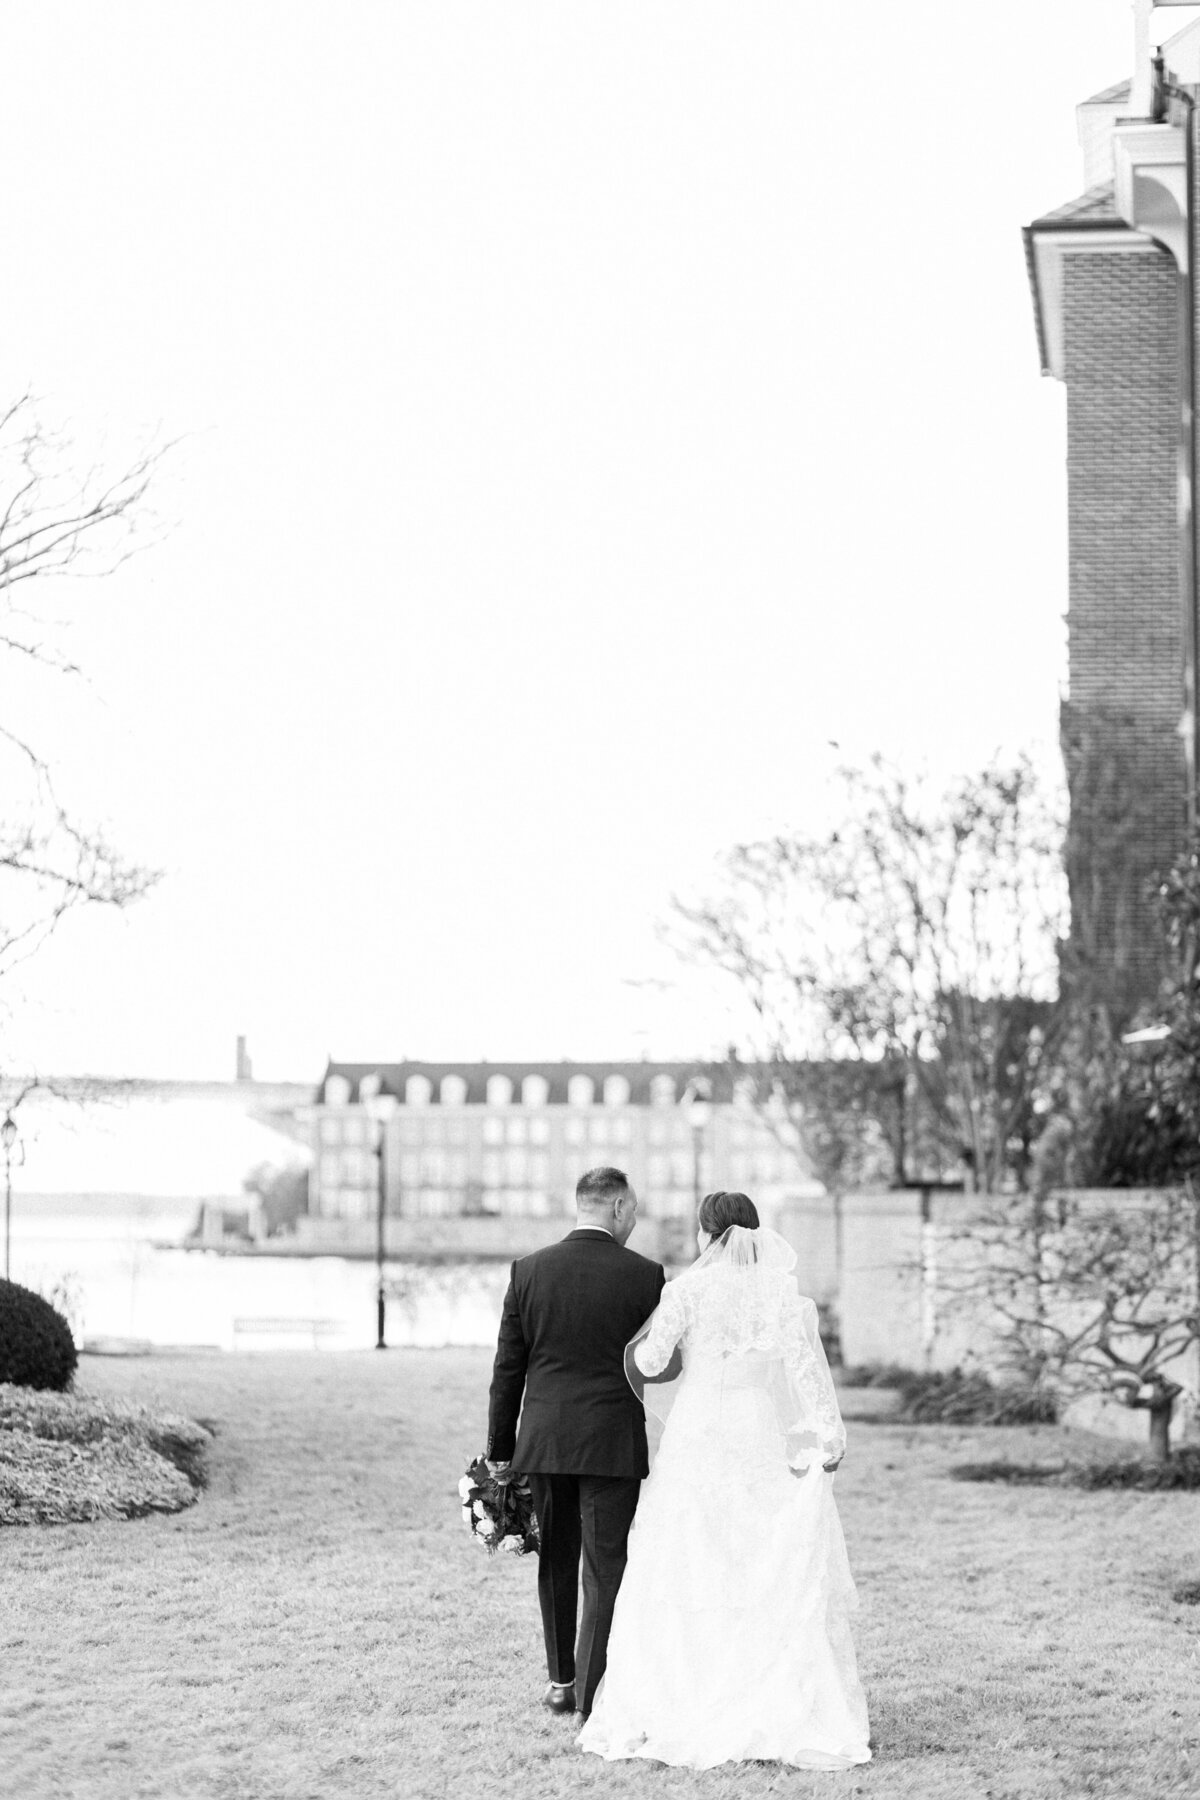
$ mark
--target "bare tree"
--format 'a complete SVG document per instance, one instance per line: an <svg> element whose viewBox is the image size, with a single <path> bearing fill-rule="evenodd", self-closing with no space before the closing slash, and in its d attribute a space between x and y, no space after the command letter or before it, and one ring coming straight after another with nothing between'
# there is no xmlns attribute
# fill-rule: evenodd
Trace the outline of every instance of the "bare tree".
<svg viewBox="0 0 1200 1800"><path fill-rule="evenodd" d="M943 1275L947 1296L979 1318L1023 1377L1066 1394L1099 1391L1149 1413L1149 1457L1162 1462L1170 1456L1170 1428L1176 1400L1184 1389L1171 1370L1200 1339L1200 1298L1197 1283L1197 1247L1200 1242L1200 1205L1191 1184L1148 1194L1104 1196L1067 1190L1050 1192L1037 1180L1026 1194L985 1202L955 1234L959 1255Z"/></svg>
<svg viewBox="0 0 1200 1800"><path fill-rule="evenodd" d="M779 1084L805 1116L807 1139L826 1142L830 1165L844 1167L854 1145L889 1146L894 1181L934 1175L965 1162L983 1192L1024 1185L1039 1120L1035 1103L1056 1021L1058 943L1065 917L1061 818L1029 758L989 767L940 792L875 758L867 767L842 771L844 805L836 828L819 837L793 833L735 847L723 858L716 894L695 903L675 902L675 943L686 959L727 972L747 1001L749 1055L780 1070ZM824 1081L807 1072L830 1063L856 1065L856 1078Z"/></svg>
<svg viewBox="0 0 1200 1800"><path fill-rule="evenodd" d="M43 426L30 395L24 395L0 414L0 654L15 676L21 667L77 678L82 672L64 649L60 622L37 598L58 580L113 573L140 545L147 521L146 493L166 445L144 451L115 479L100 469L74 470L69 443ZM87 904L123 908L146 893L158 876L115 851L101 830L75 817L60 797L50 763L30 734L13 723L11 705L8 718L0 718L0 787L5 795L0 823L0 977L33 952L68 911Z"/></svg>

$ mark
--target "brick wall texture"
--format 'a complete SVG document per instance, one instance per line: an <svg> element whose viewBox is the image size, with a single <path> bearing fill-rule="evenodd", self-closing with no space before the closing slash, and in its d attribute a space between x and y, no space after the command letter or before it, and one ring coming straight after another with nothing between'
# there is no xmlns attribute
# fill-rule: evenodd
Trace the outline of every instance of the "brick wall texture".
<svg viewBox="0 0 1200 1800"><path fill-rule="evenodd" d="M1183 622L1178 495L1180 430L1180 285L1174 263L1165 251L1085 251L1064 257L1064 342L1068 404L1069 586L1069 690L1062 712L1062 739L1071 796L1070 878L1073 962L1121 1016L1153 995L1162 972L1162 950L1148 885L1181 850L1185 825L1185 769L1179 728L1183 705Z"/></svg>

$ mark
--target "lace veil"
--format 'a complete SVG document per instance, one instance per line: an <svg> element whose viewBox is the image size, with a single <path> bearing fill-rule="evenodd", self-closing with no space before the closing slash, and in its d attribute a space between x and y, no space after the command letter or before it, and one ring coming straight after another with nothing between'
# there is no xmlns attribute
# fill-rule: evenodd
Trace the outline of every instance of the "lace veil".
<svg viewBox="0 0 1200 1800"><path fill-rule="evenodd" d="M845 1435L826 1357L819 1336L815 1303L800 1295L794 1275L797 1254L781 1235L769 1229L733 1226L707 1246L696 1262L665 1288L658 1308L625 1349L626 1377L646 1409L648 1424L664 1425L676 1400L691 1380L741 1389L761 1387L770 1397L792 1467L807 1467L818 1453L823 1461L844 1454Z"/></svg>

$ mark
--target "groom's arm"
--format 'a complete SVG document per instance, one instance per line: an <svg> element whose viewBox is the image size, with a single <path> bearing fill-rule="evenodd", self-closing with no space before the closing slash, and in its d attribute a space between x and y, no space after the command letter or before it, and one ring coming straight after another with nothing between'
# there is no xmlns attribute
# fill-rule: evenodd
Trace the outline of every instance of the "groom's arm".
<svg viewBox="0 0 1200 1800"><path fill-rule="evenodd" d="M516 1292L515 1263L504 1301L489 1398L489 1420L486 1459L493 1462L510 1462L515 1447L517 1427L528 1361L528 1348L521 1322Z"/></svg>

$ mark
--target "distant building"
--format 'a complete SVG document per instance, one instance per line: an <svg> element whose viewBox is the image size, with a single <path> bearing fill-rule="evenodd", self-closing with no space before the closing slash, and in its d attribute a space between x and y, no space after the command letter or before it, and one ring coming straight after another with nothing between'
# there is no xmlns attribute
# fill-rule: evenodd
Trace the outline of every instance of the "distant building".
<svg viewBox="0 0 1200 1800"><path fill-rule="evenodd" d="M1070 976L1087 983L1119 1018L1153 995L1162 973L1162 948L1148 888L1182 850L1197 809L1195 429L1193 407L1197 367L1195 297L1188 270L1195 222L1188 219L1189 165L1196 162L1196 126L1188 105L1168 90L1200 94L1200 25L1190 25L1162 47L1166 81L1154 72L1149 49L1150 0L1135 0L1136 37L1134 78L1097 94L1076 109L1084 163L1084 193L1032 222L1025 234L1042 369L1066 385L1069 559L1069 677L1060 726L1072 808L1068 866L1072 914Z"/></svg>
<svg viewBox="0 0 1200 1800"><path fill-rule="evenodd" d="M754 1198L767 1222L785 1203L822 1192L786 1123L770 1124L726 1072L682 1063L403 1063L384 1065L330 1062L311 1113L314 1134L309 1219L368 1223L377 1216L380 1161L375 1148L383 1131L382 1164L388 1217L409 1220L485 1218L564 1219L573 1215L575 1182L589 1167L613 1163L629 1174L647 1218L680 1220L691 1230L697 1190L742 1188ZM392 1102L392 1115L380 1128L370 1105L380 1094ZM699 1092L711 1097L697 1112L691 1103Z"/></svg>

